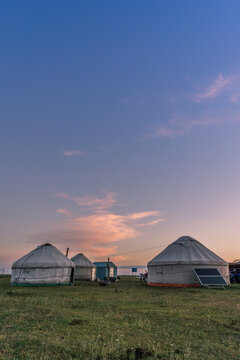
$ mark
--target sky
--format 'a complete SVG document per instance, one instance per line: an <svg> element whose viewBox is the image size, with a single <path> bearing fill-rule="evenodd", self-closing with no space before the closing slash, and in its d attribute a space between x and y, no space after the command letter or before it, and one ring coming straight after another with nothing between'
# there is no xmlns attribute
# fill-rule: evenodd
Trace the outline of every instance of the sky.
<svg viewBox="0 0 240 360"><path fill-rule="evenodd" d="M239 20L240 4L238 0L228 2L221 0L180 0L62 1L12 1L0 2L0 267L10 267L11 263L40 244L50 242L64 252L70 247L70 256L82 251L93 261L105 260L108 256L119 265L144 265L167 245L182 235L191 235L229 262L240 257L239 237L240 195L239 187L240 171L240 51L239 44L240 24Z"/></svg>

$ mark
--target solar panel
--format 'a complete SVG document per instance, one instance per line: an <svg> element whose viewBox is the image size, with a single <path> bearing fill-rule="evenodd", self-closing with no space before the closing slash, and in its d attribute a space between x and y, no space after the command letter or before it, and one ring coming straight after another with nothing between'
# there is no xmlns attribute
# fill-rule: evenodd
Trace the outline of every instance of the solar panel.
<svg viewBox="0 0 240 360"><path fill-rule="evenodd" d="M218 287L225 288L226 282L220 273L217 268L194 268L194 271L201 285L205 286L209 288Z"/></svg>
<svg viewBox="0 0 240 360"><path fill-rule="evenodd" d="M202 276L201 279L202 284L205 285L226 285L226 283L224 279L220 276L211 277L207 276Z"/></svg>
<svg viewBox="0 0 240 360"><path fill-rule="evenodd" d="M218 270L219 269L213 268L197 268L195 269L194 269L196 273L198 276L207 275L207 276L214 275L219 276L219 275L221 276Z"/></svg>

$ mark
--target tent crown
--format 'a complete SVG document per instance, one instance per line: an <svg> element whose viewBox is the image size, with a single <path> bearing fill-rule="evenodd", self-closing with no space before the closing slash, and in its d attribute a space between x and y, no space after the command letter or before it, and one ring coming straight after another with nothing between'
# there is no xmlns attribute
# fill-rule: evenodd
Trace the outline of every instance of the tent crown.
<svg viewBox="0 0 240 360"><path fill-rule="evenodd" d="M177 244L182 245L186 247L189 247L192 243L198 241L193 238L189 236L185 235L186 236L182 236L180 237L171 244Z"/></svg>

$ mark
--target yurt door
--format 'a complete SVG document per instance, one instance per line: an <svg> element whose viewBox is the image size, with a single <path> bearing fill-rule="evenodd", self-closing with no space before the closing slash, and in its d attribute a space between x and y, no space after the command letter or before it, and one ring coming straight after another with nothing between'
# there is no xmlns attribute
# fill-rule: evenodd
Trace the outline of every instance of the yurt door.
<svg viewBox="0 0 240 360"><path fill-rule="evenodd" d="M114 268L112 266L110 269L110 277L114 277Z"/></svg>
<svg viewBox="0 0 240 360"><path fill-rule="evenodd" d="M92 280L93 282L96 278L96 268L92 268Z"/></svg>
<svg viewBox="0 0 240 360"><path fill-rule="evenodd" d="M72 268L71 271L70 283L73 284L74 278L74 268Z"/></svg>

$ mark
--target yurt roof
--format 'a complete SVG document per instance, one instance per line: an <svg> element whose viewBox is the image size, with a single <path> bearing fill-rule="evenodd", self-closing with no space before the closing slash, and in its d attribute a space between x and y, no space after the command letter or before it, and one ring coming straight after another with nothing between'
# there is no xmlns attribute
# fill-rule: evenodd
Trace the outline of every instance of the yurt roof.
<svg viewBox="0 0 240 360"><path fill-rule="evenodd" d="M199 265L203 264L214 265L225 265L228 263L198 241L193 238L189 236L182 236L168 246L160 253L150 261L149 260L148 266L163 265L188 264L192 264Z"/></svg>
<svg viewBox="0 0 240 360"><path fill-rule="evenodd" d="M77 265L75 266L90 267L96 267L96 265L91 262L84 254L80 253L77 254L70 259Z"/></svg>
<svg viewBox="0 0 240 360"><path fill-rule="evenodd" d="M66 267L70 268L75 267L75 264L54 246L50 244L46 243L36 248L19 259L13 263L12 268L45 268Z"/></svg>

